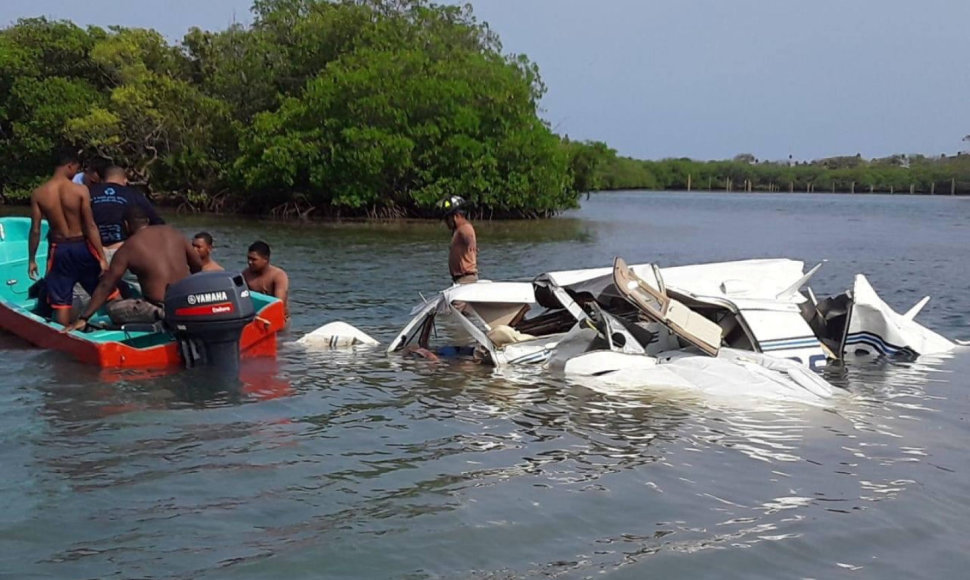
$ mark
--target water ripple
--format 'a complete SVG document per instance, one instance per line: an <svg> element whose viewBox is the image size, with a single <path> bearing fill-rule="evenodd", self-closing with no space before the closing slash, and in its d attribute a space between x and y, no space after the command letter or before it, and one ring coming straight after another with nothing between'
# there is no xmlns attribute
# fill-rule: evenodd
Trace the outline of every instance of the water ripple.
<svg viewBox="0 0 970 580"><path fill-rule="evenodd" d="M405 320L418 295L446 283L447 231L442 227L338 224L315 227L205 220L219 241L222 263L242 265L242 250L254 237L291 241L273 255L292 274L294 317L275 361L245 361L238 389L220 393L191 373L102 373L0 335L4 389L0 389L0 504L6 517L0 527L0 575L19 577L273 578L360 577L366 578L671 577L960 577L970 503L966 445L970 364L963 354L904 362L860 359L826 369L825 377L844 391L827 409L764 400L756 406L731 405L665 392L603 392L531 369L497 371L471 363L404 360L375 349L316 351L292 343L302 334L330 320L343 319L386 341ZM938 218L968 212L950 201L857 196L825 198L838 212L811 196L732 196L623 193L594 199L589 207L547 224L480 224L483 270L494 277L605 263L615 255L667 264L785 254L811 262L831 258L817 277L819 292L840 292L856 271L865 271L890 303L904 309L928 292L937 297L921 318L947 335L967 337L967 277L959 262L965 254L965 232L941 226Z"/></svg>

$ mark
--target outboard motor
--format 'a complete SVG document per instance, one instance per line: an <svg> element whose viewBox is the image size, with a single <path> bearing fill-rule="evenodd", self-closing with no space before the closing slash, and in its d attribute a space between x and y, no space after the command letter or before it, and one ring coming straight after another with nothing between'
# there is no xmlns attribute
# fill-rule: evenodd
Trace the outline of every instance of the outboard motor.
<svg viewBox="0 0 970 580"><path fill-rule="evenodd" d="M184 363L188 369L198 366L208 366L233 377L239 377L240 340L243 328L255 318L255 309L247 286L241 274L233 274L225 272L200 272L169 286L166 292L164 304L166 324L178 338Z"/></svg>

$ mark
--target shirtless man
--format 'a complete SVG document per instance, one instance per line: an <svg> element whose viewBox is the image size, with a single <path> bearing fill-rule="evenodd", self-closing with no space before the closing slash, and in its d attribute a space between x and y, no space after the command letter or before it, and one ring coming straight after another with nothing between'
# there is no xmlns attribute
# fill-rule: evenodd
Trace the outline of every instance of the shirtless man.
<svg viewBox="0 0 970 580"><path fill-rule="evenodd" d="M164 318L164 299L167 286L201 270L202 265L199 256L184 235L169 225L149 225L149 216L142 206L134 204L127 207L124 222L128 237L126 241L116 252L107 271L98 284L87 307L75 323L65 328L64 332L81 329L106 301L127 270L136 275L141 288L142 297L111 301L107 306L108 314L115 325L138 322L151 323Z"/></svg>
<svg viewBox="0 0 970 580"><path fill-rule="evenodd" d="M449 253L449 268L453 283L458 284L465 284L477 282L478 278L477 255L478 251L476 233L471 223L467 218L464 207L465 203L463 199L457 196L453 196L442 203L445 213L444 218L448 227L453 233Z"/></svg>
<svg viewBox="0 0 970 580"><path fill-rule="evenodd" d="M200 257L203 271L222 271L225 269L210 257L213 250L214 245L212 236L207 232L198 232L193 238L192 245Z"/></svg>
<svg viewBox="0 0 970 580"><path fill-rule="evenodd" d="M52 178L33 192L31 196L31 225L28 248L28 276L37 279L39 272L35 258L40 241L41 219L47 219L49 227L49 244L47 272L45 276L48 294L47 299L54 312L55 321L66 326L70 323L74 284L79 283L89 293L93 291L101 274L107 267L98 229L93 219L89 193L85 186L76 184L71 181L80 168L76 154L66 152L57 158L57 166Z"/></svg>
<svg viewBox="0 0 970 580"><path fill-rule="evenodd" d="M282 300L287 319L289 316L287 299L289 282L286 272L282 269L270 264L270 247L264 241L257 241L249 246L247 258L248 267L243 271L243 276L250 290L273 296Z"/></svg>

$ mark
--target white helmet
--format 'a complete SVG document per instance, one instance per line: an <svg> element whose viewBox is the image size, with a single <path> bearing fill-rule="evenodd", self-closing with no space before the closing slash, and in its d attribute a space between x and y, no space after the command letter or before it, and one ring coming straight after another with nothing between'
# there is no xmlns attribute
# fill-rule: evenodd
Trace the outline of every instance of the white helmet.
<svg viewBox="0 0 970 580"><path fill-rule="evenodd" d="M459 212L463 213L467 204L462 197L455 195L447 198L438 203L439 207L443 212L443 218Z"/></svg>

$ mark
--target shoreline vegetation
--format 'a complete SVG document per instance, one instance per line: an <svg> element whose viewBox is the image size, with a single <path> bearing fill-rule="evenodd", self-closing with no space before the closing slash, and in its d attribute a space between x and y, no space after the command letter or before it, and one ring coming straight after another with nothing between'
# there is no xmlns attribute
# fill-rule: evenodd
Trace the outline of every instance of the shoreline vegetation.
<svg viewBox="0 0 970 580"><path fill-rule="evenodd" d="M792 193L842 193L855 194L870 193L944 195L970 195L970 154L961 153L951 156L928 157L923 155L895 155L885 158L866 160L859 155L826 158L809 162L761 161L749 154L742 154L729 161L698 161L685 158L645 161L611 155L609 150L595 168L594 181L600 190L644 189L648 190Z"/></svg>
<svg viewBox="0 0 970 580"><path fill-rule="evenodd" d="M554 133L540 116L538 104L546 89L536 65L522 55L504 55L497 34L474 17L470 6L440 6L428 0L254 0L252 24L214 32L194 28L174 44L152 29L79 27L69 21L28 18L0 30L0 204L22 204L52 170L51 152L67 143L89 158L102 157L129 169L130 182L143 188L157 203L184 213L246 214L287 219L383 219L436 217L436 203L450 194L469 200L475 218L543 218L577 207L581 194L604 190L836 191L945 194L970 194L970 155L932 157L896 155L885 159L838 157L805 163L761 162L746 154L729 161L660 160L644 161L619 156L603 142L578 142Z"/></svg>

